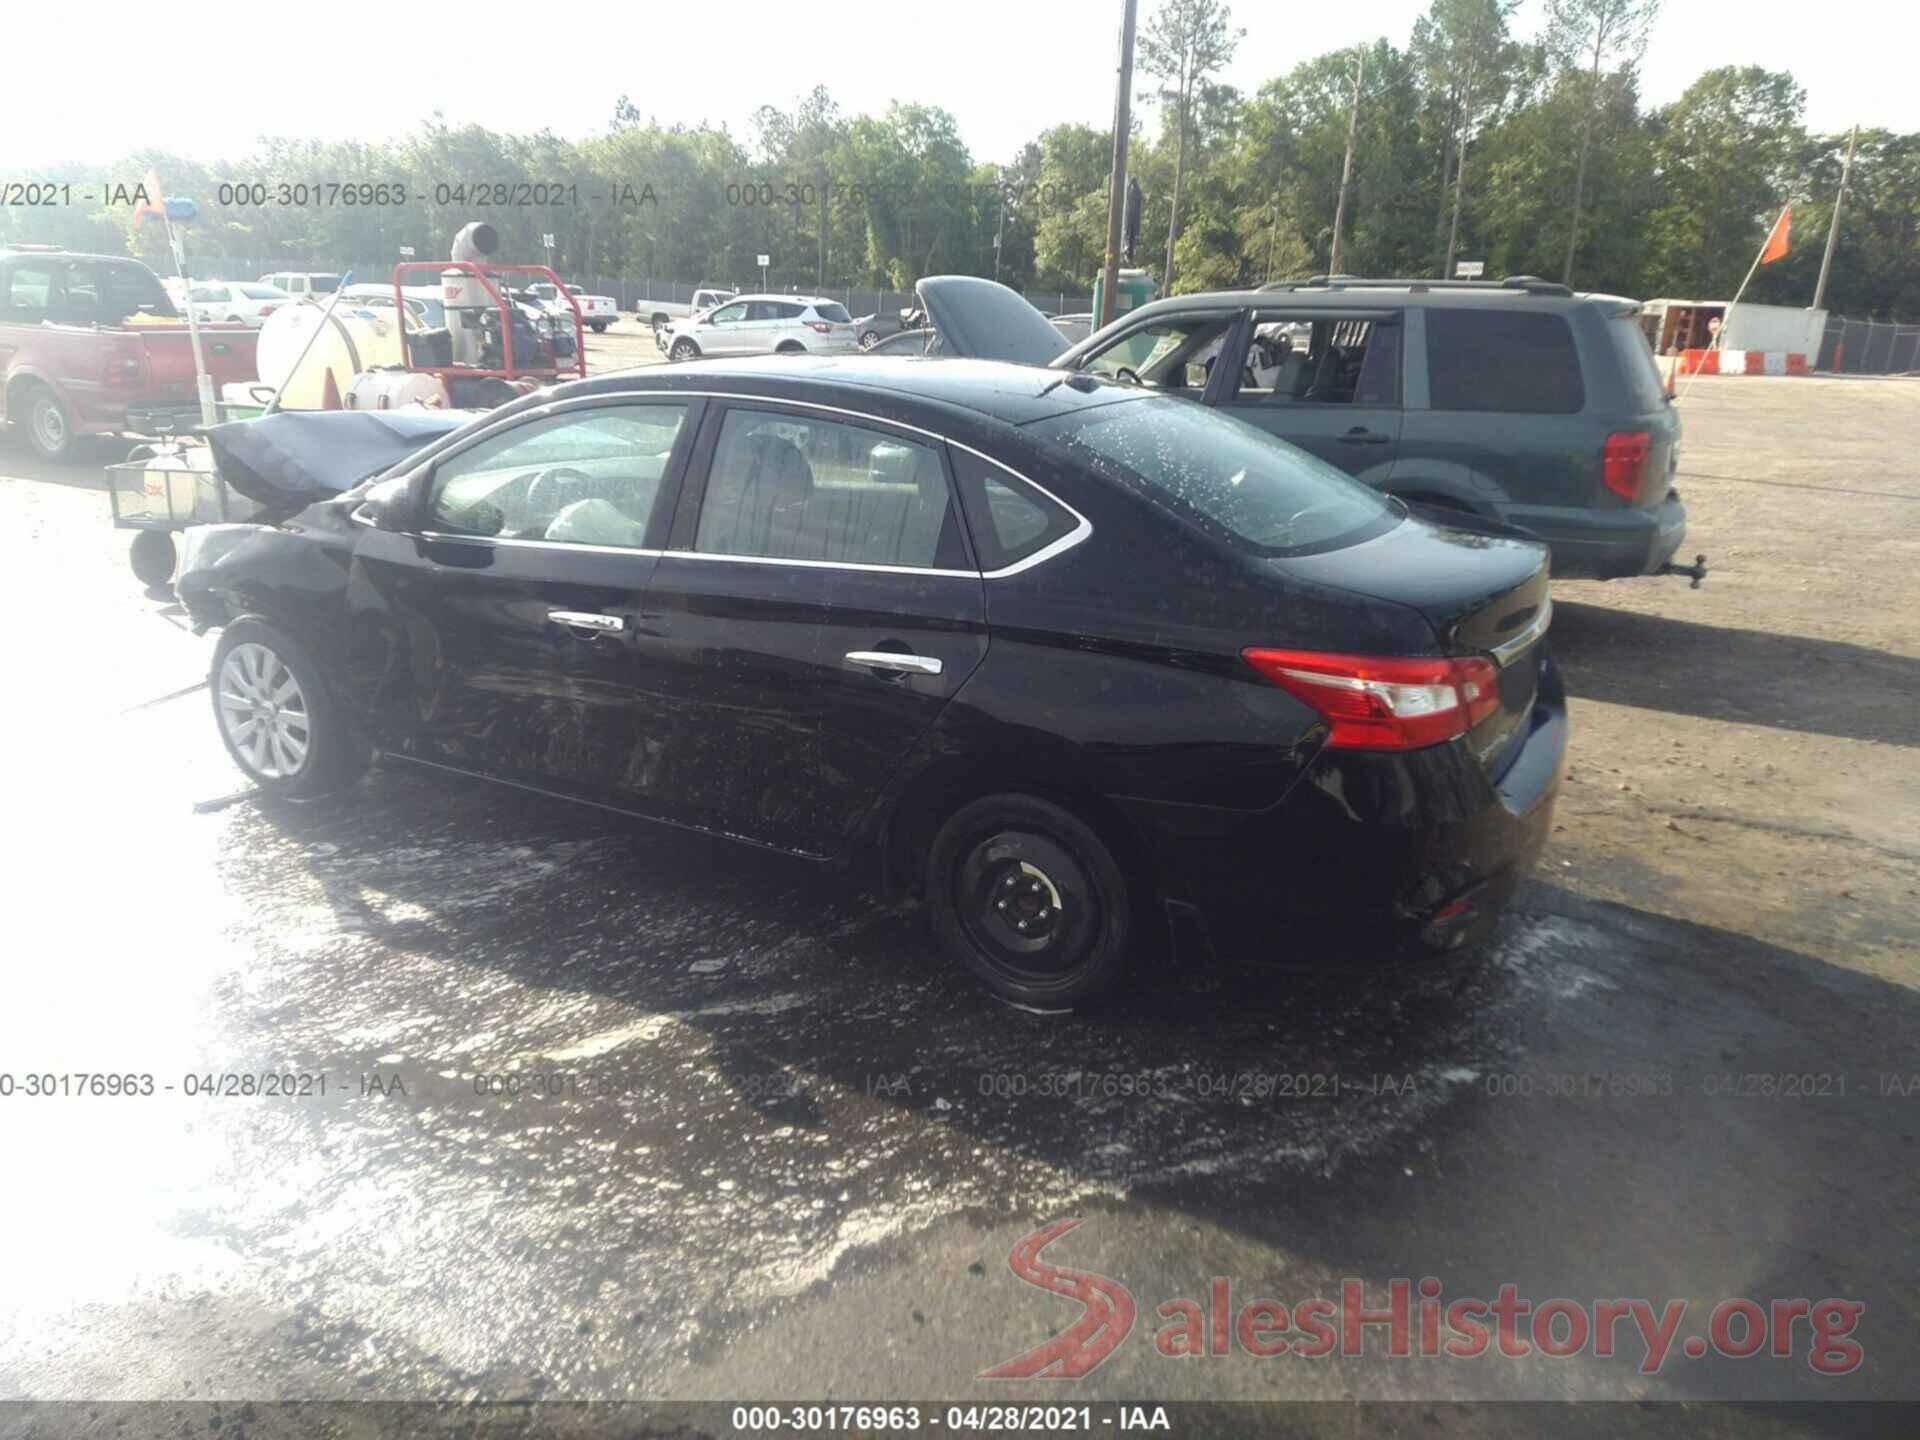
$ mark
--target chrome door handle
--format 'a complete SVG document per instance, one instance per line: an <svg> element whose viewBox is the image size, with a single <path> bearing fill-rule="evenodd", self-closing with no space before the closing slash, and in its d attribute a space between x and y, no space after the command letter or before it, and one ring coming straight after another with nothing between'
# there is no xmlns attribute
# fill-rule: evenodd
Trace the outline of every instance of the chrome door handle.
<svg viewBox="0 0 1920 1440"><path fill-rule="evenodd" d="M904 671L927 675L939 675L943 669L943 662L938 658L902 652L870 652L856 651L847 653L844 658L848 663L878 670Z"/></svg>
<svg viewBox="0 0 1920 1440"><path fill-rule="evenodd" d="M619 633L625 630L626 623L623 617L594 612L553 611L548 613L547 620L573 628L609 634Z"/></svg>

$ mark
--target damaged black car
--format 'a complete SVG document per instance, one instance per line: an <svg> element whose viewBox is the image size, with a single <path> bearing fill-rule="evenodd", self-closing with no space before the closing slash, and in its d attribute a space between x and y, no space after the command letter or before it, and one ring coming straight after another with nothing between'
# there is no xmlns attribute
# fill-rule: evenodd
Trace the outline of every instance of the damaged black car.
<svg viewBox="0 0 1920 1440"><path fill-rule="evenodd" d="M966 359L785 358L710 362L570 382L476 417L392 414L283 415L214 432L223 472L271 522L192 531L176 589L200 627L221 627L210 673L214 724L237 765L262 789L307 798L347 787L377 754L872 871L887 890L919 893L945 950L1004 999L1064 1009L1111 989L1171 925L1306 960L1331 947L1453 947L1482 936L1545 840L1566 752L1566 700L1546 643L1550 612L1546 548L1471 521L1442 525L1230 414L1092 376Z"/></svg>

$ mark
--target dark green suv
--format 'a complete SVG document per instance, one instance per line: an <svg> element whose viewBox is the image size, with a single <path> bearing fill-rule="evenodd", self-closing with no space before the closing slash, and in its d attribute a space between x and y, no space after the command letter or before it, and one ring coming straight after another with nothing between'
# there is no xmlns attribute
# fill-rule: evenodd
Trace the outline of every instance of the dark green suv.
<svg viewBox="0 0 1920 1440"><path fill-rule="evenodd" d="M1681 428L1637 319L1639 303L1519 276L1498 282L1318 278L1256 290L1183 295L1146 304L1069 348L1021 296L989 281L938 276L919 285L939 336L938 352L1023 360L1192 397L1262 428L1405 500L1485 516L1516 526L1551 544L1556 576L1601 579L1668 573L1704 576L1704 556L1686 567L1671 563L1687 532L1685 510L1673 485Z"/></svg>

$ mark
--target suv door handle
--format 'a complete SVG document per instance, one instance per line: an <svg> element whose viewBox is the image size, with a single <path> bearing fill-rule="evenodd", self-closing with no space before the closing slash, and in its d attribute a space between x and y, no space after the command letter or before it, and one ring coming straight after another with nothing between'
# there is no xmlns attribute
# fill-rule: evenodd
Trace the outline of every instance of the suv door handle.
<svg viewBox="0 0 1920 1440"><path fill-rule="evenodd" d="M560 624L576 630L586 630L598 633L615 634L623 632L627 625L622 616L593 612L556 611L548 612L547 618L550 622Z"/></svg>
<svg viewBox="0 0 1920 1440"><path fill-rule="evenodd" d="M1366 444L1387 444L1391 437L1382 433L1371 432L1362 427L1357 426L1338 437L1341 443L1357 445Z"/></svg>
<svg viewBox="0 0 1920 1440"><path fill-rule="evenodd" d="M844 658L848 663L867 667L877 671L890 671L909 672L927 675L939 675L943 669L943 663L939 658L904 652L881 651L877 652L856 651L847 653Z"/></svg>

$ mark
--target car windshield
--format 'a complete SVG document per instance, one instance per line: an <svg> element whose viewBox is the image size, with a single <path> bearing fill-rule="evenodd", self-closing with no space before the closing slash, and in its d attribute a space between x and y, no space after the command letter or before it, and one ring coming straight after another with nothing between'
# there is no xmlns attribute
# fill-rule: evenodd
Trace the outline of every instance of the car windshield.
<svg viewBox="0 0 1920 1440"><path fill-rule="evenodd" d="M1030 429L1064 448L1094 470L1145 492L1151 499L1238 546L1269 555L1298 554L1335 548L1375 536L1397 523L1399 512L1385 497L1331 465L1250 425L1181 397L1157 397L1073 411L1034 424Z"/></svg>

